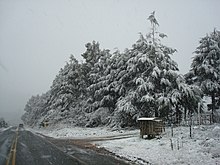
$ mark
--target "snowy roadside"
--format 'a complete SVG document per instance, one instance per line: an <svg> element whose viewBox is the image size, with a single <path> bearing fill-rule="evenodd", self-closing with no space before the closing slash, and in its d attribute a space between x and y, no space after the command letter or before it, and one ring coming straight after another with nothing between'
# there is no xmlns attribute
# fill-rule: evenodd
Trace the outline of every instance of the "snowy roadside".
<svg viewBox="0 0 220 165"><path fill-rule="evenodd" d="M220 165L220 128L218 124L214 126L206 126L194 127L193 132L193 136L191 139L189 136L189 128L185 127L174 128L174 138L171 137L171 131L168 129L161 139L142 140L138 137L134 137L127 139L122 139L111 141L99 142L95 143L108 150L117 154L117 155L125 157L136 162L140 164L147 164L147 162L154 164L163 165L178 164L203 165ZM171 139L173 146L173 151L171 148Z"/></svg>
<svg viewBox="0 0 220 165"><path fill-rule="evenodd" d="M118 136L122 136L139 134L139 130L119 130L117 129L113 130L110 128L104 127L90 128L74 127L70 125L61 125L57 126L39 129L34 129L34 131L45 135L50 137L59 138L64 138L79 139L96 138Z"/></svg>
<svg viewBox="0 0 220 165"><path fill-rule="evenodd" d="M0 128L0 132L6 131L7 130L13 127L11 126L10 126L6 128Z"/></svg>
<svg viewBox="0 0 220 165"><path fill-rule="evenodd" d="M96 138L117 136L132 135L132 136L120 139L111 140L111 138L104 141L94 141L93 143L99 147L103 147L119 156L121 156L133 161L139 164L147 164L147 162L153 164L164 165L173 164L180 165L178 164L203 165L220 165L220 127L219 123L214 125L200 126L194 126L192 130L192 138L189 137L189 127L180 127L174 128L173 134L175 135L171 138L171 132L170 128L168 128L161 139L156 139L146 140L139 138L139 130L112 130L108 128L82 128L67 126L62 125L58 127L42 129L36 131L45 135L56 138L68 138L75 139ZM173 150L171 146L172 141Z"/></svg>

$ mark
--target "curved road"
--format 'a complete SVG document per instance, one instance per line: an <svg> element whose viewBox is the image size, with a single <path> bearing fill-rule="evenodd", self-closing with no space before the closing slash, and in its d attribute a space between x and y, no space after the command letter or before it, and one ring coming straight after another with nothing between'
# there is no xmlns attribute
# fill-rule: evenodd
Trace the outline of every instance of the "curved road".
<svg viewBox="0 0 220 165"><path fill-rule="evenodd" d="M82 165L86 164L97 165L111 165L115 164L126 165L124 161L120 160L108 155L98 153L94 151L80 148L74 145L69 146L62 146L63 149L58 148L54 142L53 143L49 142L46 138L35 134L22 128L16 131L16 127L12 127L0 133L0 165L7 165L7 160L10 156L10 160L8 165ZM64 150L69 150L71 146L71 152L67 152ZM13 155L16 163L13 164ZM16 152L12 152L15 150L16 148Z"/></svg>

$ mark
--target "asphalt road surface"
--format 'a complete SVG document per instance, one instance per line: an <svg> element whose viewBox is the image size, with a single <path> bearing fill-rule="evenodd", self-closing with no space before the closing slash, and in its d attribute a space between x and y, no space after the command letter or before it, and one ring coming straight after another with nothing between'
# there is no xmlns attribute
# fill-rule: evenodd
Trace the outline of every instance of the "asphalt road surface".
<svg viewBox="0 0 220 165"><path fill-rule="evenodd" d="M47 138L36 134L22 128L16 130L16 127L12 127L0 133L0 165L7 165L7 160L9 161L8 165L81 165L85 164L92 165L111 165L115 164L126 165L127 163L122 160L117 159L112 156L96 152L91 150L80 148L72 144L68 144L60 143L59 140L50 142Z"/></svg>
<svg viewBox="0 0 220 165"><path fill-rule="evenodd" d="M11 145L13 141L15 135L16 129L16 127L15 127L8 129L2 132L0 132L0 165L6 165L7 156L8 156L10 151Z"/></svg>

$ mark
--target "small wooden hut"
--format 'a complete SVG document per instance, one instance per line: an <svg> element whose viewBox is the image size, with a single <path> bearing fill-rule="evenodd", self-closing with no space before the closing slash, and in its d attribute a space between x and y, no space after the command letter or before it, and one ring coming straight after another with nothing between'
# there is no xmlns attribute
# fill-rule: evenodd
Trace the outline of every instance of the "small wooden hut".
<svg viewBox="0 0 220 165"><path fill-rule="evenodd" d="M148 138L153 138L157 135L159 135L164 131L165 131L164 123L161 119L157 118L149 118L143 117L138 119L140 127L140 134L141 138L143 138L145 134L146 136L147 134Z"/></svg>

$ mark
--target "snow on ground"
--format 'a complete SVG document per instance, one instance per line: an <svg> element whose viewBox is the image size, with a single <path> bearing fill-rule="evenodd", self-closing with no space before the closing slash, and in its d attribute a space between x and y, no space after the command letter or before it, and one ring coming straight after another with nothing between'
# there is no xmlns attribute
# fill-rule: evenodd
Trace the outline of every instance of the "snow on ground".
<svg viewBox="0 0 220 165"><path fill-rule="evenodd" d="M220 165L220 126L213 127L201 126L199 127L194 127L193 132L193 137L189 138L189 127L180 127L174 129L174 138L171 137L171 131L168 129L161 139L157 139L145 140L138 137L139 136L126 139L114 140L115 141L98 142L99 145L119 155L127 158L141 164L147 164L146 161L153 164L164 165L176 164L177 165L182 164L199 165ZM171 140L173 144L173 151L171 148ZM143 159L146 162L142 162Z"/></svg>
<svg viewBox="0 0 220 165"><path fill-rule="evenodd" d="M11 128L13 126L10 126L6 128L0 128L0 132L6 131L7 130Z"/></svg>
<svg viewBox="0 0 220 165"><path fill-rule="evenodd" d="M130 134L137 134L139 133L138 130L119 130L117 129L113 130L109 128L103 127L91 128L73 127L70 125L61 125L57 126L39 129L34 129L35 132L38 132L44 134L44 135L56 138L72 138L76 139L91 138L101 137L112 136L120 136Z"/></svg>
<svg viewBox="0 0 220 165"><path fill-rule="evenodd" d="M93 142L99 147L103 147L119 156L125 157L139 164L146 164L148 163L156 165L178 165L182 164L187 165L220 165L220 124L213 125L194 126L192 129L192 138L190 138L190 131L189 127L178 127L174 128L173 133L173 138L171 135L171 129L167 128L165 132L160 139L141 139L139 136L139 130L112 130L108 128L81 128L65 127L61 126L52 129L47 127L45 130L37 130L42 133L49 136L59 138L79 138L100 137L126 135L130 134L129 138L126 138L114 140L99 141ZM171 146L172 141L173 150Z"/></svg>

